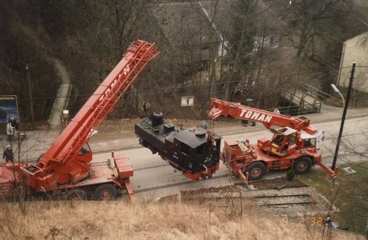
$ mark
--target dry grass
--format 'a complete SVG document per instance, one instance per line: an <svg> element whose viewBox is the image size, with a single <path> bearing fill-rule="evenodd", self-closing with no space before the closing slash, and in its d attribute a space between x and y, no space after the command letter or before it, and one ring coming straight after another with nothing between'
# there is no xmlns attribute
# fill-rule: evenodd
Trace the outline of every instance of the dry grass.
<svg viewBox="0 0 368 240"><path fill-rule="evenodd" d="M226 215L219 211L210 213L208 207L193 206L178 204L128 204L121 201L113 202L38 202L26 203L24 214L20 209L19 205L12 203L1 203L0 222L0 239L86 239L164 239L182 240L201 239L258 239L262 240L277 239L289 240L300 239L321 239L321 228L309 227L305 224L290 222L285 218L256 213L254 208L245 209L245 214L241 217L233 217ZM353 235L342 233L333 233L331 239L362 239Z"/></svg>

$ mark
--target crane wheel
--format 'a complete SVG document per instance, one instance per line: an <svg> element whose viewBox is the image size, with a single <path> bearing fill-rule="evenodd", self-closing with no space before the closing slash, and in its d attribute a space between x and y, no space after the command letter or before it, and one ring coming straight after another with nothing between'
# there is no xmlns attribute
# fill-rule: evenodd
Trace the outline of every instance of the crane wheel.
<svg viewBox="0 0 368 240"><path fill-rule="evenodd" d="M118 194L116 187L111 184L105 184L98 186L95 191L95 198L98 200L106 200L104 201L112 200L116 198Z"/></svg>
<svg viewBox="0 0 368 240"><path fill-rule="evenodd" d="M267 169L266 168L265 164L261 162L255 162L251 164L250 164L247 169L247 175L249 180L257 180L263 177L263 176L266 172Z"/></svg>
<svg viewBox="0 0 368 240"><path fill-rule="evenodd" d="M85 200L87 199L87 195L86 191L85 191L82 189L73 189L69 190L66 194L66 199L69 200Z"/></svg>
<svg viewBox="0 0 368 240"><path fill-rule="evenodd" d="M312 165L312 161L310 157L308 157L304 156L296 160L293 165L295 173L298 174L302 174L307 173L310 169Z"/></svg>

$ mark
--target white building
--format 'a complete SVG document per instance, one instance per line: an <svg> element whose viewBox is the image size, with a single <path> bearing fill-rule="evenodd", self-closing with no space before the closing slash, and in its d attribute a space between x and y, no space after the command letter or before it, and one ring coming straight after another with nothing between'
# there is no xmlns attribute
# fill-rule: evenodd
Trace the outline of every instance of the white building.
<svg viewBox="0 0 368 240"><path fill-rule="evenodd" d="M348 85L351 72L352 63L356 63L357 66L353 85L353 89L363 92L368 93L368 32L366 32L348 40L344 42L340 66L339 75L337 81L337 85L340 86L347 87Z"/></svg>

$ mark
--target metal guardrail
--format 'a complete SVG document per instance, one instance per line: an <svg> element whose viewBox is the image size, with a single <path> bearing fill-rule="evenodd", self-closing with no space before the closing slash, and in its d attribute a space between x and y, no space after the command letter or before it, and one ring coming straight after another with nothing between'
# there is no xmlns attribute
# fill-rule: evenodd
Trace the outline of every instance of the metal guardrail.
<svg viewBox="0 0 368 240"><path fill-rule="evenodd" d="M311 88L308 87L304 87L300 89L294 89L286 93L285 98L289 101L295 105L288 106L280 108L280 112L285 111L283 112L292 115L308 114L312 113L316 113L321 111L322 103L320 99L320 97L313 93L316 89L314 91L310 91ZM308 88L308 90L304 89Z"/></svg>
<svg viewBox="0 0 368 240"><path fill-rule="evenodd" d="M321 100L332 97L332 95L328 93L317 88L316 87L309 84L303 84L302 88L306 91L307 94L316 98L323 99Z"/></svg>

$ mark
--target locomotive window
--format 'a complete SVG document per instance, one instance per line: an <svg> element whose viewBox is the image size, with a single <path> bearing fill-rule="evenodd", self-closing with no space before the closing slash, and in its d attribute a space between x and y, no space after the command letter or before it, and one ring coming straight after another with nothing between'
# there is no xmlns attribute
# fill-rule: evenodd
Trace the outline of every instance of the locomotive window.
<svg viewBox="0 0 368 240"><path fill-rule="evenodd" d="M181 143L180 148L182 152L190 154L189 153L191 152L191 148L185 144L183 143Z"/></svg>
<svg viewBox="0 0 368 240"><path fill-rule="evenodd" d="M199 154L203 154L205 150L205 145L202 145L196 148L196 153Z"/></svg>

